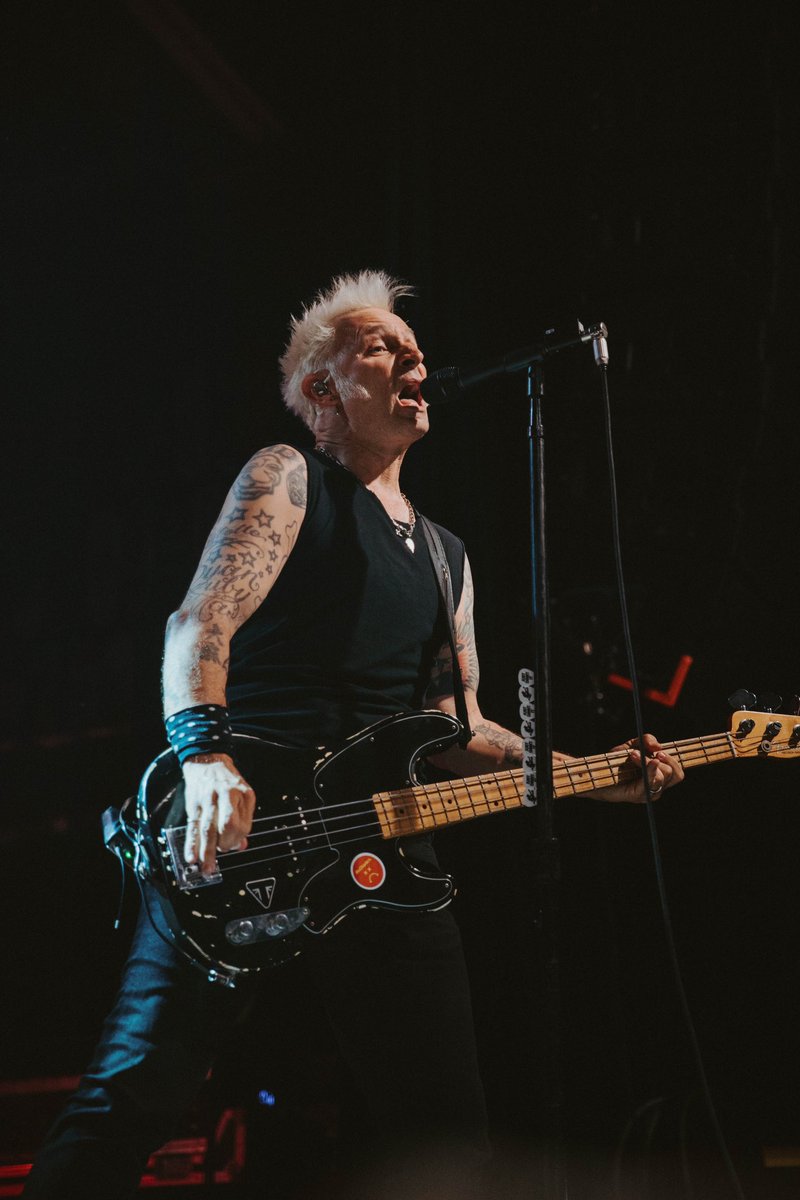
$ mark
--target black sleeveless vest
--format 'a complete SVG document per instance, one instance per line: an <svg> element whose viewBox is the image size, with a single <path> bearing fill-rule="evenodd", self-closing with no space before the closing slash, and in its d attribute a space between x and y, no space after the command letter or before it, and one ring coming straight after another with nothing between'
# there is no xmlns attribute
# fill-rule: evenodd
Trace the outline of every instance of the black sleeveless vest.
<svg viewBox="0 0 800 1200"><path fill-rule="evenodd" d="M421 529L415 533L415 554L406 547L377 497L344 468L317 451L302 451L309 471L307 509L293 551L268 596L232 639L227 697L233 728L297 746L337 742L384 716L421 707L436 652L448 639L431 558ZM456 608L463 585L464 548L460 540L438 525L450 567Z"/></svg>

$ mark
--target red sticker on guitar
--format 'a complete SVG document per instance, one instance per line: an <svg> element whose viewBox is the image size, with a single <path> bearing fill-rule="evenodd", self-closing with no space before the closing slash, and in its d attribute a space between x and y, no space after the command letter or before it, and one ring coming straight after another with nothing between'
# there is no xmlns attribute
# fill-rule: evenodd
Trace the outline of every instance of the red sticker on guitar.
<svg viewBox="0 0 800 1200"><path fill-rule="evenodd" d="M371 853L360 853L352 860L350 868L351 875L355 883L360 887L366 890L374 890L380 887L384 883L386 876L386 870L381 860Z"/></svg>

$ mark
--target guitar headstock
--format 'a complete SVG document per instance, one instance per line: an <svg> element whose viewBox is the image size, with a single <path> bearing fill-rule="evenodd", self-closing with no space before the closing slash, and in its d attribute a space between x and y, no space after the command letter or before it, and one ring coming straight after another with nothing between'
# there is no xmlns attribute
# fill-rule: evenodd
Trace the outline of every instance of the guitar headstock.
<svg viewBox="0 0 800 1200"><path fill-rule="evenodd" d="M783 758L800 757L800 715L740 710L733 714L731 722L731 737L736 757L772 757Z"/></svg>

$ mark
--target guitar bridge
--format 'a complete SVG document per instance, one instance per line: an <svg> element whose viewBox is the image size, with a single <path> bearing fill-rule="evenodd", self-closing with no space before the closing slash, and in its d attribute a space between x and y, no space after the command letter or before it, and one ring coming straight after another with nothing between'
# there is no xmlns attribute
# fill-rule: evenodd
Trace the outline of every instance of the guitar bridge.
<svg viewBox="0 0 800 1200"><path fill-rule="evenodd" d="M185 892L218 883L222 881L222 875L217 866L211 875L204 875L199 863L186 863L183 852L183 846L185 839L186 827L175 826L165 829L166 841L173 873L179 888Z"/></svg>

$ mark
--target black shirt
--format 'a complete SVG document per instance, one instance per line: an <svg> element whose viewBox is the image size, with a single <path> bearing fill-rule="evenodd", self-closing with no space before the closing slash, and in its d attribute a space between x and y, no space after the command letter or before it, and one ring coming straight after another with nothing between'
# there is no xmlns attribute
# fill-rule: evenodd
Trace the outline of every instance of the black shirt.
<svg viewBox="0 0 800 1200"><path fill-rule="evenodd" d="M436 653L448 638L431 558L421 529L414 532L415 552L408 550L378 498L349 471L318 451L301 451L308 466L307 508L293 551L265 600L232 638L227 696L233 728L295 746L337 742L383 717L421 707ZM450 567L456 608L463 585L464 548L460 540L438 525Z"/></svg>

